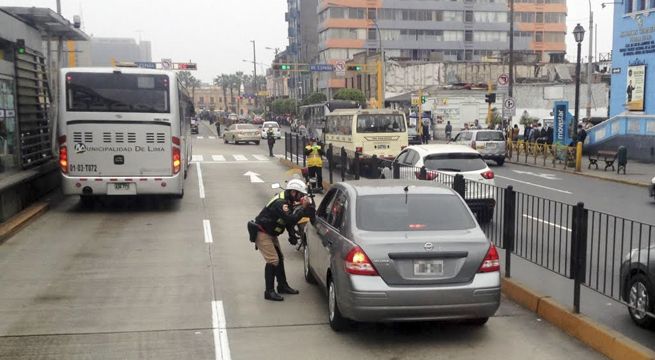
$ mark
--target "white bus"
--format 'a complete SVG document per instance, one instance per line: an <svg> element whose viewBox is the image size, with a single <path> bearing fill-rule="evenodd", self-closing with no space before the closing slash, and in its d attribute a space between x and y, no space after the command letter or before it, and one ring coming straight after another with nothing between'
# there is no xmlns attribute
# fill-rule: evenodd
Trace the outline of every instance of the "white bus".
<svg viewBox="0 0 655 360"><path fill-rule="evenodd" d="M60 101L58 123L59 164L62 174L63 193L67 195L80 195L83 202L89 203L96 195L123 195L164 194L179 198L184 195L184 182L191 157L191 142L187 135L190 130L190 120L194 113L192 101L174 72L133 68L63 68L60 73Z"/></svg>
<svg viewBox="0 0 655 360"><path fill-rule="evenodd" d="M373 157L381 159L394 159L408 144L408 133L406 120L403 113L395 110L385 109L375 109L371 110L337 110L326 116L325 139L325 146L332 144L334 153L337 159L342 146L349 154L349 158L353 158L354 153L357 152L361 154L362 163L365 167L378 165L370 162ZM350 168L353 164L348 164Z"/></svg>
<svg viewBox="0 0 655 360"><path fill-rule="evenodd" d="M333 100L315 104L301 106L299 109L301 123L305 125L307 132L310 137L315 137L324 141L324 131L326 119L326 116L338 109L358 109L362 106L358 103L353 101L337 100Z"/></svg>

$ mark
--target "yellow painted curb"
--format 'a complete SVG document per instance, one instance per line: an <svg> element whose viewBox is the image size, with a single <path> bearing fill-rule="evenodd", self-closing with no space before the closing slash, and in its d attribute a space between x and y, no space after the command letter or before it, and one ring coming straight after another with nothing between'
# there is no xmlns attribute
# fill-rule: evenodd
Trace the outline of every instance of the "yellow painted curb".
<svg viewBox="0 0 655 360"><path fill-rule="evenodd" d="M26 225L30 221L36 218L48 210L49 204L45 202L38 202L23 210L12 217L0 225L0 243L2 243Z"/></svg>
<svg viewBox="0 0 655 360"><path fill-rule="evenodd" d="M600 324L583 315L573 313L568 309L549 297L536 293L513 279L502 278L502 292L510 299L532 311L545 320L556 326L566 333L582 342L588 346L611 359L620 360L655 360L655 352L615 331Z"/></svg>

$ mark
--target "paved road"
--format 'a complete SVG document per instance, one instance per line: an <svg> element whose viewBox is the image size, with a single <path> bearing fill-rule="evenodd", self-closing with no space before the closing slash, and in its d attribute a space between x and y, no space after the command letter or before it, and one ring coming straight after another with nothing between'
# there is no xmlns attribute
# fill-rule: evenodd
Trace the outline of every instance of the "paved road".
<svg viewBox="0 0 655 360"><path fill-rule="evenodd" d="M350 333L338 334L331 331L326 320L326 298L319 290L303 281L301 255L285 245L290 282L301 290L300 296L289 296L282 304L263 301L263 261L245 237L244 225L274 193L269 184L284 178L285 169L276 162L262 157L266 152L264 145L224 145L203 127L199 139L194 140L194 154L203 156L190 169L183 201L126 198L99 203L91 210L81 209L76 198L67 198L5 243L0 248L0 359L19 359L308 359L358 358L367 359L468 359L480 357L523 359L529 353L533 359L597 359L601 357L505 298L498 313L485 327L477 328L456 324L362 325ZM262 183L251 177L242 175L249 171L255 172Z"/></svg>

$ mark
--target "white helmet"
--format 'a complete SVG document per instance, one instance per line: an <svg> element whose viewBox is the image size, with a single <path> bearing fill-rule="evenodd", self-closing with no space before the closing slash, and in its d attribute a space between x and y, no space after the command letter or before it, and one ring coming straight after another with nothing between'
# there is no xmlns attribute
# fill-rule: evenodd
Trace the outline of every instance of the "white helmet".
<svg viewBox="0 0 655 360"><path fill-rule="evenodd" d="M293 179L288 181L286 188L286 190L294 190L300 192L304 194L307 194L307 187L305 183L301 180L297 179Z"/></svg>

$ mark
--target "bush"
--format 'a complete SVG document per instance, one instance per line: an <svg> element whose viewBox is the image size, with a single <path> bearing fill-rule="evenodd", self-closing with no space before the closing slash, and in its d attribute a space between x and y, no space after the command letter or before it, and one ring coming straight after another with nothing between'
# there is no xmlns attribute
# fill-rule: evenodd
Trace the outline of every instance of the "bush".
<svg viewBox="0 0 655 360"><path fill-rule="evenodd" d="M336 100L344 100L355 101L363 105L366 103L366 99L364 95L360 90L354 89L341 89L332 97Z"/></svg>
<svg viewBox="0 0 655 360"><path fill-rule="evenodd" d="M324 93L314 92L304 99L302 104L304 105L308 105L320 103L327 101L327 97Z"/></svg>

